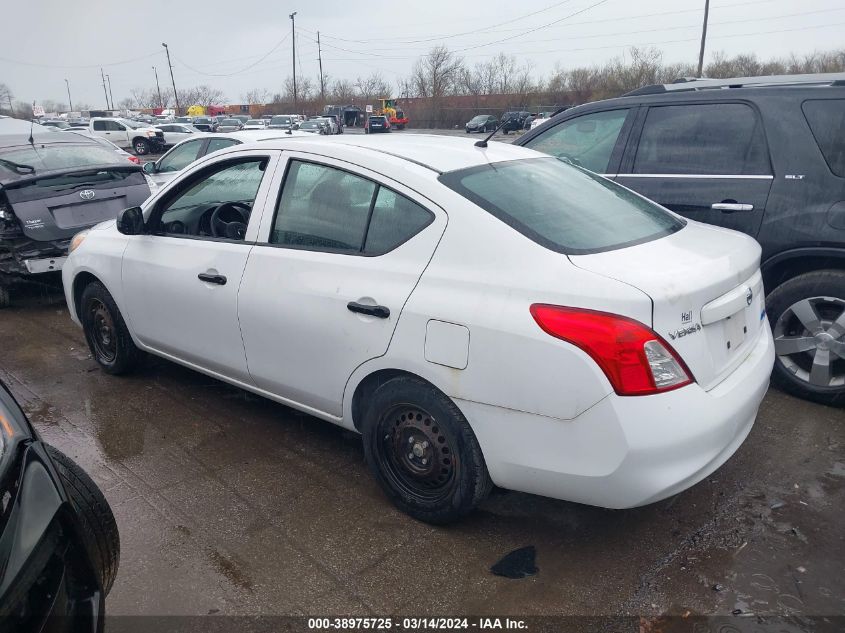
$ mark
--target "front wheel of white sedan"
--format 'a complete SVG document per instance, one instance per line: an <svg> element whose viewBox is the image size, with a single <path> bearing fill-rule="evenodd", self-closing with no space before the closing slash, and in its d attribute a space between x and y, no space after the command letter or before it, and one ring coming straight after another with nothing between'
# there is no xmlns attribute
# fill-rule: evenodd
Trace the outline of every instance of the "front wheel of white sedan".
<svg viewBox="0 0 845 633"><path fill-rule="evenodd" d="M379 386L372 395L362 425L365 455L369 466L384 491L397 507L418 520L434 524L444 524L457 520L472 511L488 494L492 485L479 444L466 419L450 399L425 381L412 377L396 377Z"/></svg>
<svg viewBox="0 0 845 633"><path fill-rule="evenodd" d="M92 282L84 288L80 301L80 311L79 316L88 345L94 359L106 373L117 375L128 373L138 364L142 352L136 347L114 300L106 288L100 282Z"/></svg>

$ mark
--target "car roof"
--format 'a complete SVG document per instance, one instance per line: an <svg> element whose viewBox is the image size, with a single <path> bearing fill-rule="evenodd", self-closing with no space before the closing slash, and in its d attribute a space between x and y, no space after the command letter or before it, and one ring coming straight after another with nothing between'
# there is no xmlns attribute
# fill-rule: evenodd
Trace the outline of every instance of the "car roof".
<svg viewBox="0 0 845 633"><path fill-rule="evenodd" d="M354 135L321 139L304 133L296 142L313 148L328 149L339 146L349 149L363 150L408 161L439 173L462 169L484 164L512 160L534 158L549 158L544 154L504 142L492 141L485 147L477 147L474 140L438 135L418 134L374 135ZM269 140L253 146L265 148L269 147L282 150L290 148L280 135L279 140Z"/></svg>

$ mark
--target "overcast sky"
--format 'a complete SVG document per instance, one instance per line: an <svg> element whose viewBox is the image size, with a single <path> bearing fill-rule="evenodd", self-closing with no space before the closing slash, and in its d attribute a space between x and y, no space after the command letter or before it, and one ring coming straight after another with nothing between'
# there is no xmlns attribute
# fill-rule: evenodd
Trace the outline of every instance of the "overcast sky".
<svg viewBox="0 0 845 633"><path fill-rule="evenodd" d="M631 45L651 45L663 52L664 61L697 63L704 0L368 0L353 3L347 0L234 2L230 0L117 2L103 0L38 0L4 3L0 25L0 82L8 84L17 99L67 101L64 79L69 81L74 102L105 106L99 66L110 76L115 103L128 96L131 88L155 86L154 65L163 86L170 81L162 41L170 46L177 88L207 83L221 88L231 104L255 87L279 92L291 69L291 11L297 11L297 72L317 78L316 30L321 32L324 72L331 77L354 79L378 70L391 85L407 75L416 58L441 42L464 57L470 65L502 52L516 55L521 63L530 62L538 78L547 76L558 62L562 68L601 62L621 54ZM712 0L706 60L716 51L755 53L761 58L845 47L845 0Z"/></svg>

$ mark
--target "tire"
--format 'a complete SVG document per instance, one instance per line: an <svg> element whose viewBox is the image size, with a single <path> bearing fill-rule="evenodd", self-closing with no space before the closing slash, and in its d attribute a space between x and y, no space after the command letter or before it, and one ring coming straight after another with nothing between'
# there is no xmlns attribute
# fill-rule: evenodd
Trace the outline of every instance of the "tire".
<svg viewBox="0 0 845 633"><path fill-rule="evenodd" d="M0 286L0 309L7 308L11 306L11 298L10 289L5 286Z"/></svg>
<svg viewBox="0 0 845 633"><path fill-rule="evenodd" d="M145 155L150 153L150 146L149 142L145 139L141 138L133 139L133 148L137 156L138 155Z"/></svg>
<svg viewBox="0 0 845 633"><path fill-rule="evenodd" d="M118 375L130 372L140 361L141 353L133 342L122 316L111 295L100 282L91 282L83 291L80 302L80 318L87 343L94 359L107 374Z"/></svg>
<svg viewBox="0 0 845 633"><path fill-rule="evenodd" d="M381 385L373 392L362 422L364 450L368 465L387 496L400 510L421 521L433 524L445 524L458 520L472 511L490 492L492 485L480 446L468 422L453 401L431 385L418 378L401 376L391 379Z"/></svg>
<svg viewBox="0 0 845 633"><path fill-rule="evenodd" d="M798 397L832 406L845 406L845 270L822 270L803 274L793 278L776 287L767 297L767 311L775 340L776 358L772 378L778 387Z"/></svg>
<svg viewBox="0 0 845 633"><path fill-rule="evenodd" d="M106 499L101 491L86 472L72 460L54 447L45 444L47 452L51 457L73 507L81 521L80 537L85 540L96 573L103 589L104 595L108 595L113 585L118 571L120 555L120 541L117 523Z"/></svg>

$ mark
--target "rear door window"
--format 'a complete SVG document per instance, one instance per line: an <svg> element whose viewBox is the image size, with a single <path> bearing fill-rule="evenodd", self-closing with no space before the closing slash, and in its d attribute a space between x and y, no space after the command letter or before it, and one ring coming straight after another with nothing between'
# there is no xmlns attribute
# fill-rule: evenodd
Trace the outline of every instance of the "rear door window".
<svg viewBox="0 0 845 633"><path fill-rule="evenodd" d="M433 221L435 215L403 195L361 176L329 166L292 160L287 173L270 237L270 243L291 247L311 250L377 256L393 250L421 231Z"/></svg>
<svg viewBox="0 0 845 633"><path fill-rule="evenodd" d="M833 99L829 100L813 100L805 101L801 106L816 142L830 169L836 176L845 177L845 99Z"/></svg>
<svg viewBox="0 0 845 633"><path fill-rule="evenodd" d="M360 252L364 241L369 213L376 188L375 183L345 171L322 165L297 161L292 161L286 176L269 243L315 250L324 250L346 252Z"/></svg>
<svg viewBox="0 0 845 633"><path fill-rule="evenodd" d="M568 161L597 173L607 173L612 154L629 111L627 108L582 115L558 124L535 137L526 143L527 147Z"/></svg>
<svg viewBox="0 0 845 633"><path fill-rule="evenodd" d="M415 235L433 221L434 217L432 213L404 196L384 187L379 187L378 194L372 211L370 223L367 232L364 252L373 255L385 253L395 248Z"/></svg>
<svg viewBox="0 0 845 633"><path fill-rule="evenodd" d="M771 170L762 125L754 109L742 103L716 103L650 107L644 123L633 166L633 174L740 175L771 175Z"/></svg>

